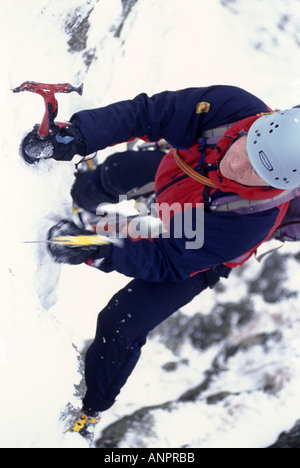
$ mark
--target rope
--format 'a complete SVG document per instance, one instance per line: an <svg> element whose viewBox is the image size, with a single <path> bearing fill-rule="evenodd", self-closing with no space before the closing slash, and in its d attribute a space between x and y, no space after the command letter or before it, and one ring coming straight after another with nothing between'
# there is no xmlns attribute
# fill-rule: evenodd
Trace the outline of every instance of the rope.
<svg viewBox="0 0 300 468"><path fill-rule="evenodd" d="M181 157L176 149L173 149L173 154L176 162L180 169L190 177L199 182L205 185L213 188L217 188L217 187L209 178L202 175L197 172Z"/></svg>

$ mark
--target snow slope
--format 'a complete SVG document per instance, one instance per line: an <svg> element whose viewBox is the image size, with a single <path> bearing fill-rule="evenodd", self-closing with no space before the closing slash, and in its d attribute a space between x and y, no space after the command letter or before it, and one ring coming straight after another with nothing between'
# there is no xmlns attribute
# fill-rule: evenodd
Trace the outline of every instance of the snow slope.
<svg viewBox="0 0 300 468"><path fill-rule="evenodd" d="M43 240L47 229L59 219L70 215L70 190L73 180L73 164L50 161L33 168L25 165L17 153L23 136L43 116L42 98L29 94L13 95L10 89L29 79L34 81L85 83L84 95L59 96L59 117L67 120L74 111L132 97L144 91L150 94L163 90L220 83L241 86L258 95L273 107L285 108L300 102L300 71L299 67L300 15L297 0L232 1L208 0L138 0L122 26L122 0L63 0L1 0L0 11L1 62L0 95L1 150L0 195L2 220L0 228L1 287L0 306L0 391L1 411L0 448L87 448L88 444L78 436L65 433L65 422L59 419L68 402L76 408L81 404L73 388L82 380L78 368L78 351L85 341L93 337L97 314L114 292L129 280L117 274L105 275L83 266L62 268L52 263L43 244L24 244L24 241ZM256 321L255 330L275 329L276 321L281 321L284 337L280 346L272 348L267 357L285 375L281 391L272 397L259 391L260 372L256 371L256 364L266 358L259 348L250 373L256 392L220 404L216 407L207 405L204 400L196 405L181 405L172 413L158 413L152 438L132 432L123 443L129 447L152 446L172 447L187 444L204 447L245 446L259 447L272 443L280 432L289 428L300 415L298 399L299 375L297 298L269 307L258 296L256 304L262 319ZM172 352L154 338L145 350L142 360L115 407L104 417L103 427L146 404L158 404L178 397L189 388L197 385L215 354L215 349L199 354L187 343L181 351L182 356L188 355L190 364L172 375L162 371L161 364L173 359ZM216 293L209 291L183 310L187 314L211 310L217 300ZM216 381L214 390L235 385L235 377L246 363L233 361L222 381ZM182 427L191 414L202 422L201 431L193 424L186 440L179 431L166 431L164 427ZM236 274L230 281L223 297L247 293ZM72 32L84 41L76 52L69 43ZM296 261L287 272L297 284L298 273ZM92 11L89 17L90 26L85 32L82 21ZM251 263L247 275L256 274L258 266ZM109 150L99 156L105 157Z"/></svg>

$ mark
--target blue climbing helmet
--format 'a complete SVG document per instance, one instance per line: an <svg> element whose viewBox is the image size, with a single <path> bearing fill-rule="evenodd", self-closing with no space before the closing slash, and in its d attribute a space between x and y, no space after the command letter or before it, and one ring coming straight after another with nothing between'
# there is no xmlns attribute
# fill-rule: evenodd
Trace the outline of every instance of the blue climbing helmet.
<svg viewBox="0 0 300 468"><path fill-rule="evenodd" d="M300 106L277 112L263 116L255 121L249 130L247 138L247 150L250 161L255 170L260 177L272 187L280 189L291 189L300 186Z"/></svg>

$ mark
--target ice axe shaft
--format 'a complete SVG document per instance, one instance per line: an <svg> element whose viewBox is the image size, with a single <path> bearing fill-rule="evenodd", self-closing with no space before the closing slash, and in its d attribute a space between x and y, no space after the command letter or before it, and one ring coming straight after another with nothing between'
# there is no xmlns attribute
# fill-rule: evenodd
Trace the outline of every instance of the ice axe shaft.
<svg viewBox="0 0 300 468"><path fill-rule="evenodd" d="M32 92L40 95L43 97L45 105L45 112L41 123L37 132L40 137L47 137L49 133L50 116L49 111L49 103L52 107L51 111L53 115L56 115L58 110L58 105L54 95L57 93L66 93L76 92L81 96L83 92L83 83L79 87L75 87L69 83L57 84L48 84L31 81L26 81L19 86L11 90L15 93L26 91Z"/></svg>
<svg viewBox="0 0 300 468"><path fill-rule="evenodd" d="M55 237L51 240L31 241L25 241L22 243L27 244L46 243L51 244L64 245L72 247L83 247L95 245L104 245L114 242L106 236L99 235L95 234L89 235L68 235Z"/></svg>

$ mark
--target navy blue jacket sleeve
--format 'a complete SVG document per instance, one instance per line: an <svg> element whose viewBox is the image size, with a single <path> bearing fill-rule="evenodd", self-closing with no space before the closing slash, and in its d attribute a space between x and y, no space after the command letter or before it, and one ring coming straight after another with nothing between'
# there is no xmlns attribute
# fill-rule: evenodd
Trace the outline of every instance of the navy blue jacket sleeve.
<svg viewBox="0 0 300 468"><path fill-rule="evenodd" d="M105 107L78 112L72 116L71 122L79 128L86 142L85 154L89 154L115 144L125 142L135 137L146 137L151 141L157 141L161 138L165 138L170 144L188 147L195 143L201 131L216 127L225 124L232 123L260 112L265 112L269 110L262 101L250 93L238 87L217 85L208 87L190 88L178 91L166 91L149 97L145 94L140 94L134 99L115 103ZM197 113L197 104L204 101L210 103L210 109L208 113Z"/></svg>
<svg viewBox="0 0 300 468"><path fill-rule="evenodd" d="M168 278L174 281L183 281L196 272L214 267L233 260L259 244L266 238L271 228L275 223L278 212L277 208L265 212L248 215L241 215L233 212L219 213L204 213L204 241L203 246L196 249L187 249L187 242L191 242L191 239L184 236L176 238L173 234L174 226L170 224L170 238L157 237L151 240L145 239L134 241L128 238L124 239L123 247L110 245L105 259L98 266L102 271L109 272L115 270L128 276L155 282Z"/></svg>

